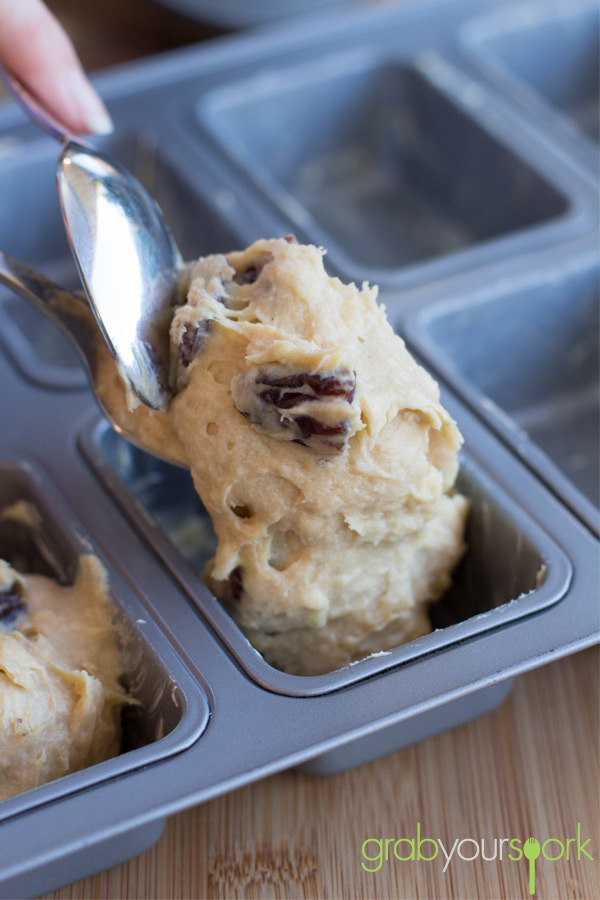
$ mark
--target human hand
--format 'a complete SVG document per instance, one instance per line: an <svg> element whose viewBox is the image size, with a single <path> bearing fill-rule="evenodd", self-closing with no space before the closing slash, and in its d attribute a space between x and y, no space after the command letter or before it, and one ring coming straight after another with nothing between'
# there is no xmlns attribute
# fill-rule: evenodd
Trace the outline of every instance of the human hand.
<svg viewBox="0 0 600 900"><path fill-rule="evenodd" d="M57 20L40 0L0 0L0 63L15 74L53 116L70 131L77 133L91 133L104 134L112 131L112 121L102 101L88 80L70 40Z"/></svg>

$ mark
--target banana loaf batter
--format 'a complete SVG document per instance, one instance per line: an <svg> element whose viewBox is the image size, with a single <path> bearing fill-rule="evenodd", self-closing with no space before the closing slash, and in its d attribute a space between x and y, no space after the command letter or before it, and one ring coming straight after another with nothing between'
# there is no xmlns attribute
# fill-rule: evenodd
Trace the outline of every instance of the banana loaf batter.
<svg viewBox="0 0 600 900"><path fill-rule="evenodd" d="M204 575L209 587L229 606L252 644L274 665L289 672L308 675L323 673L428 632L427 606L448 588L452 571L464 551L463 535L468 502L453 490L462 436L441 404L436 382L415 362L389 324L374 287L346 285L325 273L322 250L287 239L260 240L244 251L203 258L182 273L182 304L175 309L170 329L172 402L167 413L153 413L143 407L128 411L114 368L107 367L102 380L103 400L146 443L189 466L200 497L213 520L220 544Z"/></svg>

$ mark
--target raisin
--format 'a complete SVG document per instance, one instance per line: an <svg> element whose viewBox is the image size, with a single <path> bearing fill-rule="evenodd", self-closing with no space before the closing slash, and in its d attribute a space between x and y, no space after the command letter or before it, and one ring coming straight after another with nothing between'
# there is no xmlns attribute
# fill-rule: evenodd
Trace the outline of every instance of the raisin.
<svg viewBox="0 0 600 900"><path fill-rule="evenodd" d="M26 612L26 605L21 595L21 590L18 583L15 581L11 587L0 589L0 624L5 626L10 624L16 619L19 614Z"/></svg>
<svg viewBox="0 0 600 900"><path fill-rule="evenodd" d="M211 320L207 319L198 325L190 323L186 323L179 347L179 361L184 368L188 367L200 349L211 328Z"/></svg>
<svg viewBox="0 0 600 900"><path fill-rule="evenodd" d="M243 592L243 575L241 566L237 566L229 575L229 582L232 598L235 600L240 600Z"/></svg>
<svg viewBox="0 0 600 900"><path fill-rule="evenodd" d="M294 234L288 234L283 237L283 241L284 240L290 244L298 244L298 240Z"/></svg>

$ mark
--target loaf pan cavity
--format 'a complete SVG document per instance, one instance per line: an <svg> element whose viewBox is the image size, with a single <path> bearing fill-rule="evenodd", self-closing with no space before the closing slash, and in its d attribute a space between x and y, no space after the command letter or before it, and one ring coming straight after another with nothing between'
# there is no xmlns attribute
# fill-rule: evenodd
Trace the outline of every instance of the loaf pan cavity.
<svg viewBox="0 0 600 900"><path fill-rule="evenodd" d="M585 260L566 261L562 267L510 279L497 279L474 294L434 303L408 319L404 332L431 366L439 371L563 498L593 524L599 496L599 282L598 262L595 254Z"/></svg>
<svg viewBox="0 0 600 900"><path fill-rule="evenodd" d="M541 609L559 600L570 582L570 563L550 537L466 454L463 459L457 488L469 497L472 505L467 532L468 550L455 575L453 586L445 597L431 608L432 625L436 631L391 651L322 676L292 676L274 669L253 649L233 619L201 582L201 572L217 546L210 519L197 497L189 473L156 460L126 442L103 421L87 427L79 442L84 454L110 493L175 577L248 674L265 687L278 692L299 695L313 694L338 689L396 664L431 653L437 649L480 634L513 619Z"/></svg>
<svg viewBox="0 0 600 900"><path fill-rule="evenodd" d="M123 741L119 756L21 794L0 803L0 822L9 816L164 758L187 747L200 736L208 720L208 705L205 695L149 622L143 608L114 570L103 560L108 571L109 588L115 607L115 626L124 665L123 685L140 704L126 707L123 713ZM24 573L43 574L66 586L74 581L80 555L95 551L78 526L74 527L73 513L66 506L54 486L34 464L4 458L0 463L0 511L19 503L26 503L28 521L0 520L0 556Z"/></svg>
<svg viewBox="0 0 600 900"><path fill-rule="evenodd" d="M470 24L464 30L464 45L493 78L513 91L525 103L538 103L557 112L563 123L598 145L600 137L600 44L599 40L600 12L598 4L574 0L541 3L525 3L509 7L496 14Z"/></svg>
<svg viewBox="0 0 600 900"><path fill-rule="evenodd" d="M199 104L200 123L218 140L224 153L233 155L246 173L311 242L326 247L335 269L385 284L395 272L539 226L566 214L569 204L567 198L421 72L394 60L373 59L359 54L335 55L308 66L283 68L211 91Z"/></svg>

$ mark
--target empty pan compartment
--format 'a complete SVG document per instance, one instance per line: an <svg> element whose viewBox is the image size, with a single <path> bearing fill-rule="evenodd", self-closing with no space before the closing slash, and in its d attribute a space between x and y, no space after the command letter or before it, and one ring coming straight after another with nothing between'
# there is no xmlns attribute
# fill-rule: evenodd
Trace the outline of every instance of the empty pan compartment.
<svg viewBox="0 0 600 900"><path fill-rule="evenodd" d="M124 668L123 685L140 704L124 708L122 721L123 733L121 752L119 756L0 802L0 819L24 809L168 756L189 746L203 731L209 716L205 695L168 647L155 628L148 623L146 612L116 573L108 569L110 591L115 607L115 622ZM0 511L22 501L28 505L31 523L12 519L0 520L0 555L25 575L35 573L50 577L64 585L72 584L76 574L80 555L92 552L77 525L74 529L73 513L65 508L58 493L31 465L0 460Z"/></svg>
<svg viewBox="0 0 600 900"><path fill-rule="evenodd" d="M464 458L457 488L470 497L472 505L467 532L468 551L456 572L452 589L430 611L434 632L383 655L323 676L302 677L285 674L268 665L246 640L234 620L202 584L201 572L217 546L209 517L196 494L189 472L158 461L127 443L103 421L89 427L82 437L82 450L110 492L198 606L247 672L264 686L285 693L301 695L339 688L397 663L425 654L556 602L567 587L569 564L554 542L531 521L468 456Z"/></svg>
<svg viewBox="0 0 600 900"><path fill-rule="evenodd" d="M211 92L199 104L200 121L278 206L293 227L314 243L328 247L328 258L338 270L360 279L368 276L377 282L389 282L395 271L537 226L563 214L569 205L562 194L416 70L396 62L376 62L357 55L333 56L310 66L276 70Z"/></svg>
<svg viewBox="0 0 600 900"><path fill-rule="evenodd" d="M599 499L599 393L598 376L599 354L599 308L598 265L596 260L522 281L501 281L474 296L434 304L408 323L409 340L424 350L432 366L443 370L497 430L562 494L561 473L566 482L567 499L579 506L578 495L591 510Z"/></svg>
<svg viewBox="0 0 600 900"><path fill-rule="evenodd" d="M56 154L52 152L7 164L0 173L0 190L3 200L0 216L0 248L5 252L43 271L61 285L72 290L80 288L80 282L66 237L55 185ZM176 169L150 138L142 135L126 134L99 140L99 148L128 167L144 185L160 206L186 260L209 253L230 251L240 240L227 228L214 210L190 189ZM0 285L0 340L23 375L43 386L66 389L86 387L87 381L77 353L60 329L38 310Z"/></svg>
<svg viewBox="0 0 600 900"><path fill-rule="evenodd" d="M530 102L535 97L550 105L581 132L597 143L599 139L600 75L599 9L597 4L570 0L563 2L521 4L503 11L500 15L474 23L466 29L466 45L472 49L489 72L517 89L523 99Z"/></svg>

